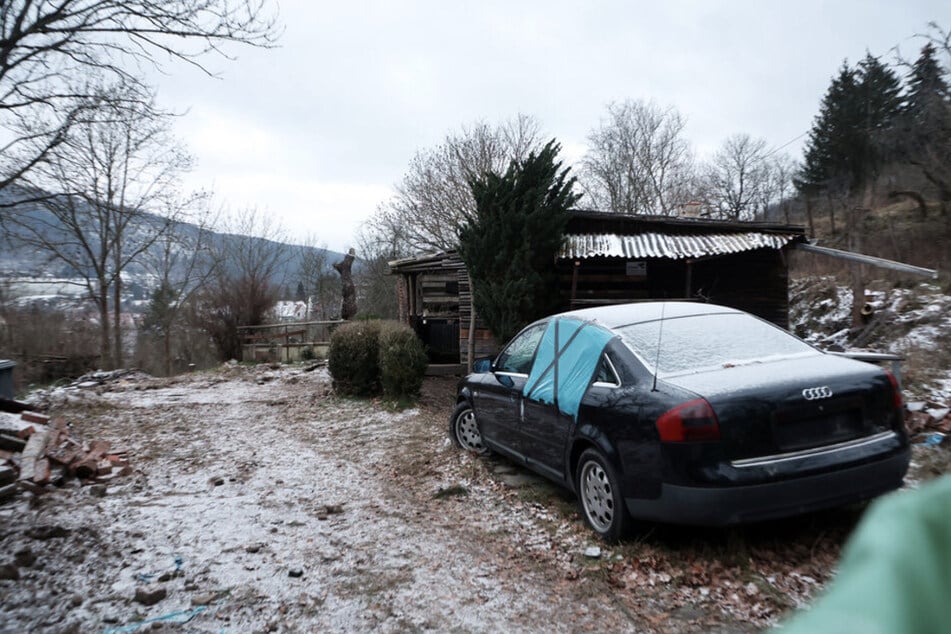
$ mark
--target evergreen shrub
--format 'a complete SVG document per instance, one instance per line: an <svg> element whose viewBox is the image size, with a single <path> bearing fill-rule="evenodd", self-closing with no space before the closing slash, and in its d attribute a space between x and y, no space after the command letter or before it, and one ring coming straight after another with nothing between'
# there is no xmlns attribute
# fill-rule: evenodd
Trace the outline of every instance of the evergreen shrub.
<svg viewBox="0 0 951 634"><path fill-rule="evenodd" d="M331 337L328 359L328 368L333 379L334 390L343 395L360 396L370 396L380 392L379 341L381 321L351 321L336 328Z"/></svg>
<svg viewBox="0 0 951 634"><path fill-rule="evenodd" d="M409 326L393 321L386 321L381 324L379 339L379 360L380 378L384 396L396 400L401 400L415 397L419 395L428 361L424 345Z"/></svg>

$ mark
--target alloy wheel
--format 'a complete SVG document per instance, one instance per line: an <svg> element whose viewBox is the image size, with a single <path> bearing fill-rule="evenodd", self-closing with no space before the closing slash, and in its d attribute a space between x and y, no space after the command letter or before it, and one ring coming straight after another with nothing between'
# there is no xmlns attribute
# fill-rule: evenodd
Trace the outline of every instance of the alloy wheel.
<svg viewBox="0 0 951 634"><path fill-rule="evenodd" d="M581 487L580 495L587 518L591 524L598 532L603 534L609 531L614 520L615 511L613 489L608 475L603 467L597 461L590 460L583 465L580 479Z"/></svg>
<svg viewBox="0 0 951 634"><path fill-rule="evenodd" d="M476 420L475 415L472 409L466 409L457 416L455 427L455 434L459 443L464 449L478 453L484 453L486 448L482 441L481 435Z"/></svg>

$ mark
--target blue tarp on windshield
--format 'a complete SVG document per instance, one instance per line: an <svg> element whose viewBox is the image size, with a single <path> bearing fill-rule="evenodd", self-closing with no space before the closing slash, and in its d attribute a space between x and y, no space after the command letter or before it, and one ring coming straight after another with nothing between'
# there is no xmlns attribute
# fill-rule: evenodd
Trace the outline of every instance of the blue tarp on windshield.
<svg viewBox="0 0 951 634"><path fill-rule="evenodd" d="M556 317L549 322L538 349L533 367L523 390L523 395L527 398L549 404L556 404L559 410L576 419L581 400L589 385L599 363L602 352L614 335L600 326L574 318Z"/></svg>

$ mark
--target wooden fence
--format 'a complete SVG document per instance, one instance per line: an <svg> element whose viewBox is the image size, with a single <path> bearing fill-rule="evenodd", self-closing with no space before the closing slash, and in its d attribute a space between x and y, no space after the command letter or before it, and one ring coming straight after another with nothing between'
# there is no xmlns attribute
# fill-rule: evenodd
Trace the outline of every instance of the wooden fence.
<svg viewBox="0 0 951 634"><path fill-rule="evenodd" d="M341 320L294 322L242 327L238 328L242 341L242 361L274 361L291 362L309 358L326 358L329 347L330 336Z"/></svg>

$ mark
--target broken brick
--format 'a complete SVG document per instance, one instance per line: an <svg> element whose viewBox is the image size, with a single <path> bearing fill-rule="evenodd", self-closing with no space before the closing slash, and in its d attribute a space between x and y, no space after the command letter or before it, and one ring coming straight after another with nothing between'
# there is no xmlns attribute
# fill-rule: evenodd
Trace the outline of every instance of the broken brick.
<svg viewBox="0 0 951 634"><path fill-rule="evenodd" d="M69 470L72 474L81 479L86 479L94 477L97 473L98 469L98 461L95 459L89 456L73 462L69 465Z"/></svg>
<svg viewBox="0 0 951 634"><path fill-rule="evenodd" d="M16 434L17 437L23 439L27 439L35 433L35 428L31 425L17 431Z"/></svg>
<svg viewBox="0 0 951 634"><path fill-rule="evenodd" d="M51 469L49 460L45 458L41 458L36 461L34 467L33 482L40 484L45 484L51 481Z"/></svg>
<svg viewBox="0 0 951 634"><path fill-rule="evenodd" d="M35 412L27 411L21 412L21 419L29 423L48 424L50 419L46 415Z"/></svg>

